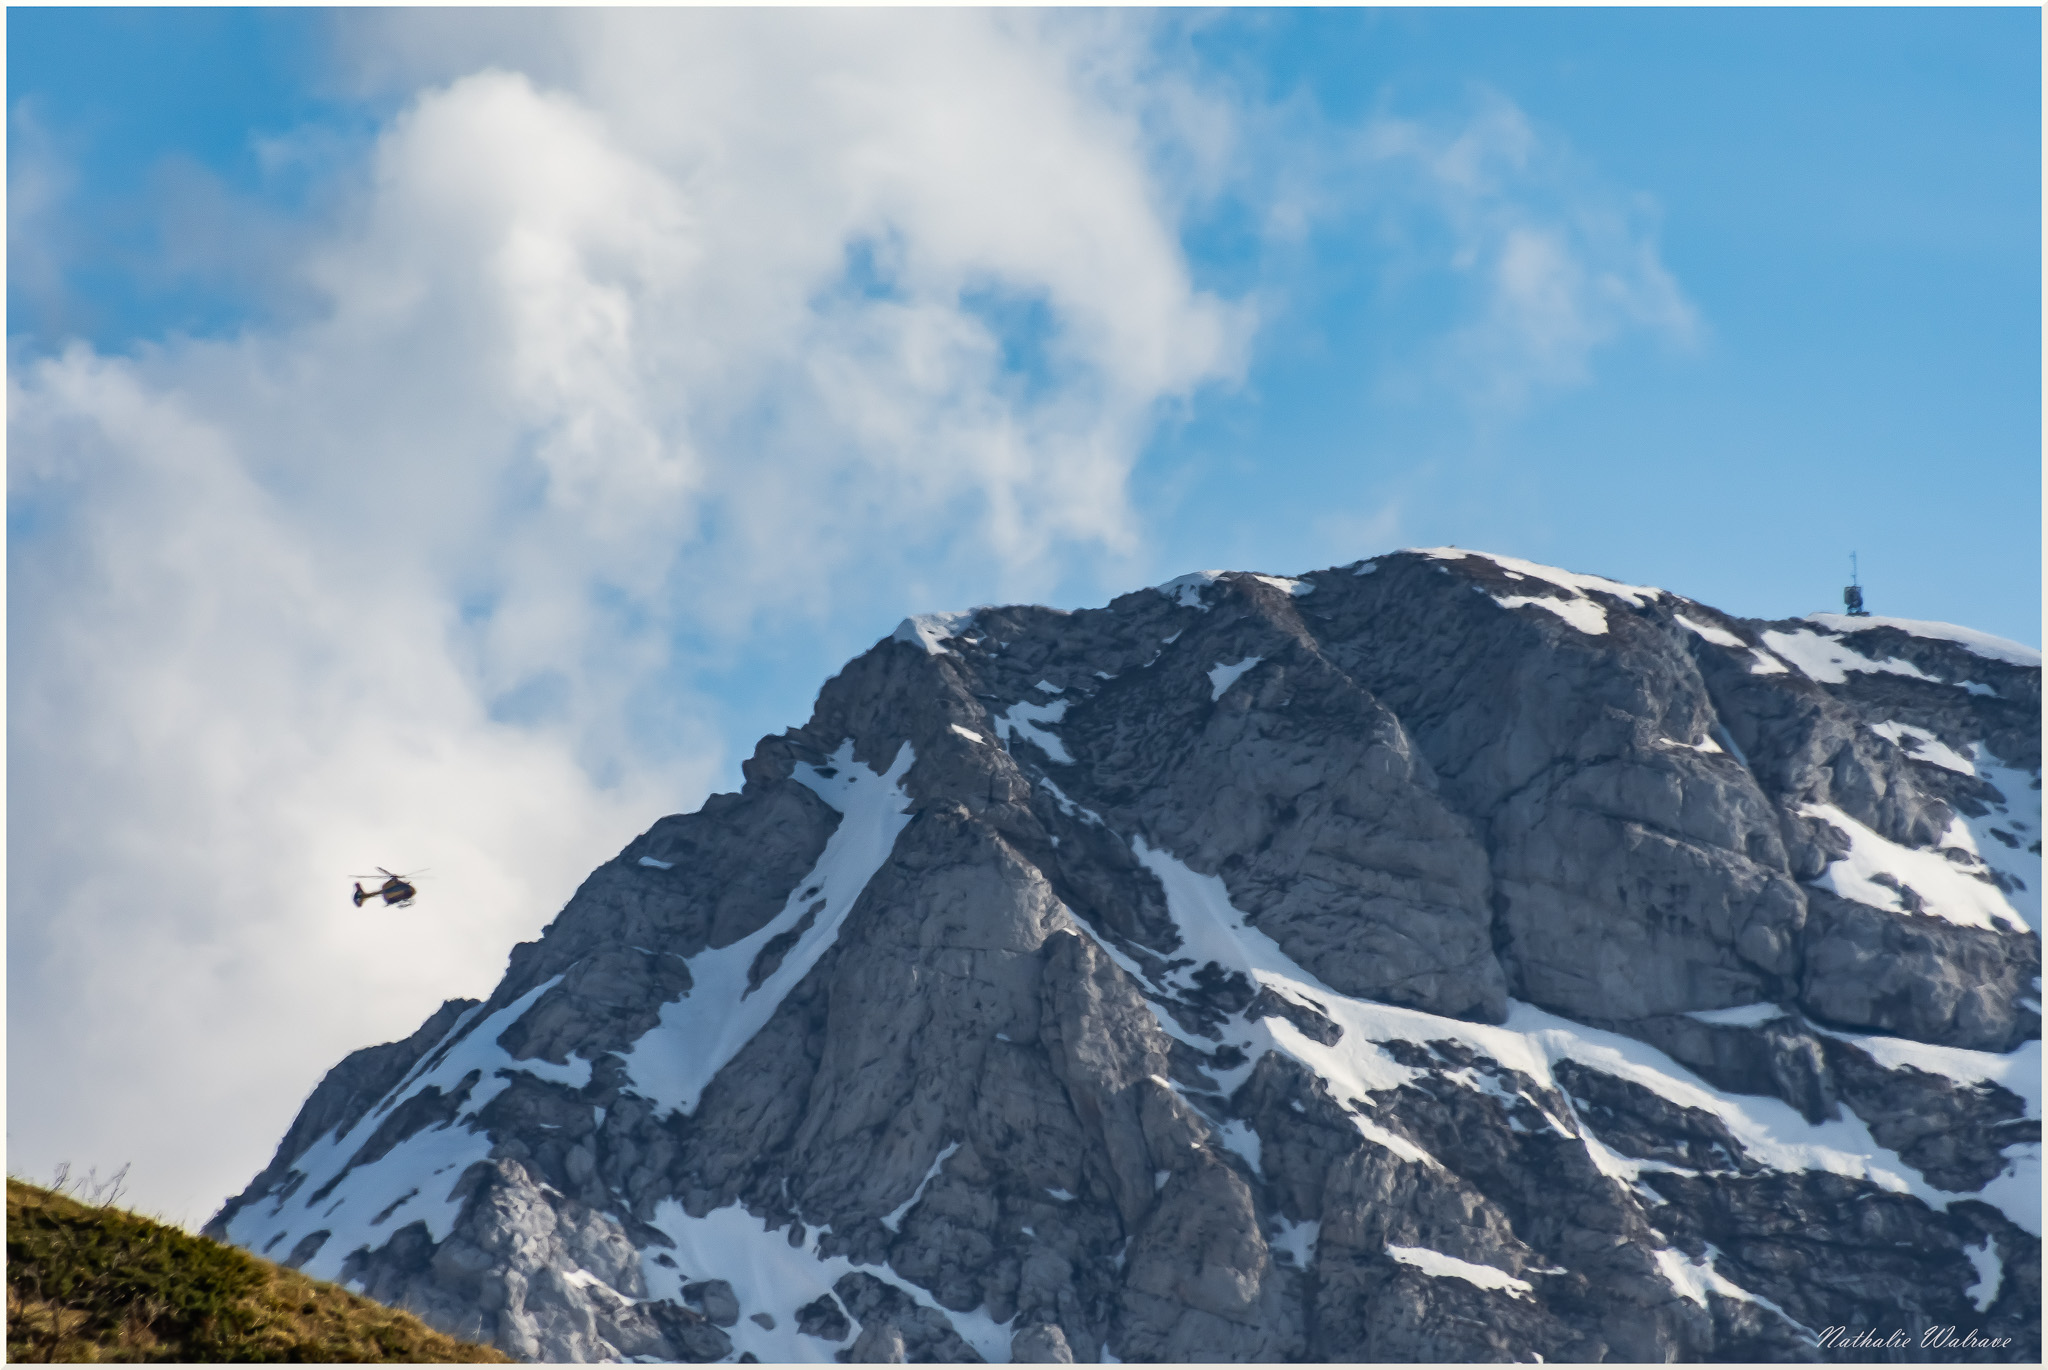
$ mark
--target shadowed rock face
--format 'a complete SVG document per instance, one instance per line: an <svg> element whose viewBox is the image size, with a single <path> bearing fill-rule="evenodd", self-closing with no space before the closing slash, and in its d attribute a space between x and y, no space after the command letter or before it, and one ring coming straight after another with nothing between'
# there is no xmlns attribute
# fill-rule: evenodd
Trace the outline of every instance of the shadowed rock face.
<svg viewBox="0 0 2048 1370"><path fill-rule="evenodd" d="M1450 550L1401 554L1305 577L1196 576L1076 614L1023 606L910 623L827 682L809 724L759 744L741 792L660 822L595 872L484 1005L454 1000L409 1040L359 1052L328 1074L265 1171L208 1229L532 1359L1162 1360L1919 1359L1929 1327L2004 1343L1942 1358L2038 1360L2039 943L2039 662L1887 622L1739 620L1671 595ZM1828 1328L1907 1334L1905 1349L1821 1348Z"/></svg>

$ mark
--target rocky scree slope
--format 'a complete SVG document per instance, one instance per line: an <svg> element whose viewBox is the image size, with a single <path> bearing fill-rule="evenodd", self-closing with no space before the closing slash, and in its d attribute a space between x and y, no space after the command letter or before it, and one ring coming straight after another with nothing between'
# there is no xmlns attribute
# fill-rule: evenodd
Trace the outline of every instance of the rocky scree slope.
<svg viewBox="0 0 2048 1370"><path fill-rule="evenodd" d="M1298 578L1204 572L1079 613L1020 606L915 618L826 683L810 723L758 745L742 790L658 823L594 873L484 1003L451 1001L408 1040L360 1051L327 1074L265 1170L208 1229L520 1356L550 1360L1920 1359L1927 1329L1992 1341L1942 1358L2039 1359L2040 656L1960 628L1880 619L1740 620L1669 593L1448 548L1398 554ZM1831 1328L1907 1332L1907 1350L1820 1349Z"/></svg>

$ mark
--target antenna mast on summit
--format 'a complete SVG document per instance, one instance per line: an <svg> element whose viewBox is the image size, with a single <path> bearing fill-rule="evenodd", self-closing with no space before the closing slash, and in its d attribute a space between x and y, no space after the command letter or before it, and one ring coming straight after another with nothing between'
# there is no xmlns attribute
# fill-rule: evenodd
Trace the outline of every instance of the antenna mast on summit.
<svg viewBox="0 0 2048 1370"><path fill-rule="evenodd" d="M1847 615L1854 617L1868 616L1868 612L1864 607L1863 597L1860 585L1860 576L1857 563L1857 553L1852 550L1852 583L1844 589L1843 594Z"/></svg>

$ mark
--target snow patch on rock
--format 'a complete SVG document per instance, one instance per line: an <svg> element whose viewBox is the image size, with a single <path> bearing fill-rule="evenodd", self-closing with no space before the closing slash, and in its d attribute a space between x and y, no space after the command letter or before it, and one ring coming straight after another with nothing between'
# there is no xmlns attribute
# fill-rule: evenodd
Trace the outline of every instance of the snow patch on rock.
<svg viewBox="0 0 2048 1370"><path fill-rule="evenodd" d="M1922 901L1919 911L1965 927L1994 930L2001 926L2025 933L2031 927L1997 885L1962 868L1939 852L1905 847L1890 841L1832 805L1805 804L1799 812L1826 822L1849 837L1850 852L1830 865L1814 884L1839 896L1875 908L1901 913L1912 912L1897 885L1912 891ZM1943 839L1958 850L1975 855L1968 827L1958 820Z"/></svg>
<svg viewBox="0 0 2048 1370"><path fill-rule="evenodd" d="M1748 646L1740 638L1725 630L1695 621L1682 614L1673 613L1674 621L1712 644L1733 649L1740 649Z"/></svg>
<svg viewBox="0 0 2048 1370"><path fill-rule="evenodd" d="M2039 772L2008 766L1980 742L1973 745L1970 760L1974 774L1997 792L1985 814L1973 816L1958 811L1955 823L1968 832L1968 841L1946 834L1943 843L1964 846L2003 881L2006 898L2028 925L2038 933L2042 926L2042 793Z"/></svg>
<svg viewBox="0 0 2048 1370"><path fill-rule="evenodd" d="M449 1193L470 1165L489 1157L491 1139L473 1126L476 1113L508 1087L510 1072L523 1071L581 1088L589 1080L590 1062L573 1057L567 1065L515 1060L496 1039L562 978L558 976L540 984L465 1032L470 1014L456 1024L436 1050L447 1053L428 1070L418 1071L345 1131L337 1129L313 1144L292 1165L306 1180L272 1200L245 1206L228 1225L229 1240L248 1249L283 1254L318 1230L330 1234L300 1269L314 1279L337 1280L346 1256L360 1247L381 1245L397 1227L422 1220L435 1242L446 1240L462 1207ZM454 1095L473 1071L476 1077L453 1120L424 1128L377 1160L352 1168L331 1191L322 1193L393 1110L430 1089Z"/></svg>
<svg viewBox="0 0 2048 1370"><path fill-rule="evenodd" d="M1755 1027L1785 1016L1785 1010L1777 1004L1764 1002L1713 1010L1692 1011L1686 1015L1694 1020L1712 1025L1740 1027Z"/></svg>
<svg viewBox="0 0 2048 1370"><path fill-rule="evenodd" d="M1990 1083L2003 1087L2026 1101L2025 1117L2038 1121L2043 1117L2042 1042L2035 1038L2004 1054L1944 1046L1884 1036L1849 1033L1813 1025L1811 1031L1857 1046L1887 1070L1912 1069L1944 1077L1964 1087Z"/></svg>
<svg viewBox="0 0 2048 1370"><path fill-rule="evenodd" d="M1710 1292L1765 1308L1802 1330L1812 1334L1774 1302L1752 1293L1721 1275L1715 1267L1713 1257L1719 1253L1709 1244L1703 1259L1695 1260L1674 1249L1667 1248L1657 1251L1654 1256L1660 1272L1679 1295L1704 1308L1708 1306L1706 1296Z"/></svg>
<svg viewBox="0 0 2048 1370"><path fill-rule="evenodd" d="M1074 761L1060 738L1040 725L1060 723L1067 711L1070 701L1062 699L1046 705L1019 702L992 720L998 737L1007 742L1014 737L1021 737L1035 744L1052 760L1063 765L1071 765Z"/></svg>
<svg viewBox="0 0 2048 1370"><path fill-rule="evenodd" d="M1218 1126L1217 1135L1224 1145L1247 1161L1255 1175L1260 1173L1261 1141L1256 1131L1242 1119L1233 1119Z"/></svg>
<svg viewBox="0 0 2048 1370"><path fill-rule="evenodd" d="M1995 1243L1987 1235L1979 1246L1964 1248L1963 1254L1970 1259L1978 1274L1978 1280L1965 1291L1979 1312L1987 1311L1996 1298L2003 1278L2003 1264L1997 1252Z"/></svg>
<svg viewBox="0 0 2048 1370"><path fill-rule="evenodd" d="M1971 760L1954 751L1930 730L1894 721L1873 725L1871 731L1898 746L1909 758L1968 775L1976 775L1976 769Z"/></svg>
<svg viewBox="0 0 2048 1370"><path fill-rule="evenodd" d="M1308 1270L1313 1266L1315 1246L1320 1235L1321 1224L1320 1220L1293 1221L1278 1217L1274 1224L1274 1231L1268 1235L1268 1247L1276 1252L1284 1252L1291 1257L1297 1269Z"/></svg>
<svg viewBox="0 0 2048 1370"><path fill-rule="evenodd" d="M836 940L839 928L911 818L901 781L916 759L912 746L904 741L887 773L878 774L853 759L853 742L842 744L824 769L799 763L792 776L843 815L812 870L797 883L782 911L754 933L726 947L703 950L689 960L693 988L662 1008L659 1023L623 1053L637 1091L663 1108L693 1113L707 1084L769 1020L777 1006ZM793 929L819 900L823 902L810 927L756 991L747 988L748 970L766 942Z"/></svg>
<svg viewBox="0 0 2048 1370"><path fill-rule="evenodd" d="M1541 608L1555 615L1580 632L1590 635L1600 635L1609 632L1605 610L1589 598L1584 597L1561 599L1549 597L1514 596L1493 596L1494 602L1507 609L1529 606Z"/></svg>
<svg viewBox="0 0 2048 1370"><path fill-rule="evenodd" d="M1845 644L1838 638L1810 630L1802 629L1789 632L1768 629L1761 634L1764 643L1779 656L1790 662L1811 679L1824 684L1845 683L1849 671L1896 674L1933 683L1942 683L1909 662L1897 658L1875 661Z"/></svg>
<svg viewBox="0 0 2048 1370"><path fill-rule="evenodd" d="M2030 1230L2039 1223L2038 1146L2031 1170L2026 1155L2016 1154L2012 1169L1976 1195L1936 1189L1894 1152L1878 1144L1863 1121L1852 1114L1815 1124L1777 1097L1725 1094L1647 1043L1567 1020L1513 999L1506 1024L1497 1027L1351 998L1330 988L1296 963L1232 907L1221 878L1201 875L1139 838L1132 839L1133 853L1163 882L1171 915L1183 940L1175 958L1192 963L1156 982L1106 940L1097 943L1139 982L1178 995L1193 990L1192 970L1209 962L1244 973L1254 984L1311 1004L1343 1030L1334 1045L1310 1038L1285 1019L1267 1016L1232 1029L1248 1039L1245 1064L1215 1075L1224 1093L1233 1092L1267 1050L1282 1050L1317 1074L1340 1103L1395 1088L1419 1074L1380 1049L1380 1041L1456 1041L1551 1090L1559 1088L1552 1067L1566 1058L1642 1086L1673 1103L1717 1116L1753 1160L1774 1170L1823 1170L1917 1197L1938 1210L1959 1198L1978 1198L1999 1207ZM1646 1170L1676 1167L1619 1156L1582 1125L1545 1114L1559 1134L1578 1138L1605 1174L1628 1184ZM1350 1119L1363 1136L1408 1161L1444 1169L1423 1147L1354 1112ZM1171 1035L1203 1051L1214 1045L1189 1032L1155 1002L1154 1019ZM2034 1210L2019 1217L2031 1194Z"/></svg>
<svg viewBox="0 0 2048 1370"><path fill-rule="evenodd" d="M681 1302L681 1285L710 1277L730 1283L743 1316L728 1331L736 1356L750 1353L763 1363L822 1363L834 1361L839 1344L798 1332L795 1309L831 1292L834 1282L858 1271L885 1281L949 1321L957 1333L990 1363L1008 1360L1009 1323L998 1324L983 1311L963 1313L941 1308L927 1291L898 1277L889 1267L859 1265L842 1255L824 1256L818 1250L821 1232L811 1231L802 1246L792 1247L786 1236L734 1204L694 1218L673 1197L658 1203L650 1223L673 1243L666 1253L676 1264L666 1267L652 1258L664 1249L652 1244L643 1251L642 1267L650 1298ZM765 1312L774 1320L773 1328L762 1327L752 1315Z"/></svg>
<svg viewBox="0 0 2048 1370"><path fill-rule="evenodd" d="M955 1141L948 1144L939 1152L911 1194L903 1203L879 1220L892 1233L899 1231L901 1221L922 1197L929 1184L939 1175L945 1162L960 1149L960 1143Z"/></svg>
<svg viewBox="0 0 2048 1370"><path fill-rule="evenodd" d="M1239 678L1261 663L1264 658L1253 655L1233 664L1218 663L1207 673L1212 686L1212 702L1218 701Z"/></svg>
<svg viewBox="0 0 2048 1370"><path fill-rule="evenodd" d="M1533 1289L1530 1283L1488 1266L1477 1264L1427 1248L1387 1244L1386 1253L1398 1262L1411 1266L1434 1278L1458 1278L1480 1288L1505 1292L1515 1297L1528 1297Z"/></svg>

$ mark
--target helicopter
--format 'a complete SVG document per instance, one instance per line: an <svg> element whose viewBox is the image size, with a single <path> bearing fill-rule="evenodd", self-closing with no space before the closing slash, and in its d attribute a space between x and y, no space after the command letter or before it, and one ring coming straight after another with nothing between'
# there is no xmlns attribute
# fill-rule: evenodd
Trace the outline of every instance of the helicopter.
<svg viewBox="0 0 2048 1370"><path fill-rule="evenodd" d="M359 908L367 901L381 897L387 906L407 907L411 905L417 894L416 886L412 883L419 873L402 876L379 867L378 871L385 879L381 887L369 890L364 888L360 880L376 880L375 876L359 877L352 896L354 904Z"/></svg>

